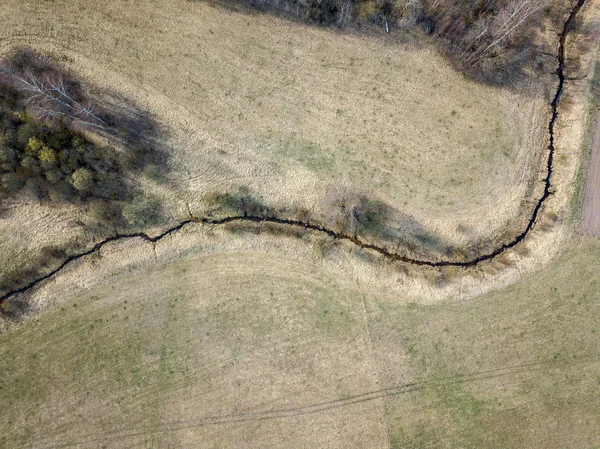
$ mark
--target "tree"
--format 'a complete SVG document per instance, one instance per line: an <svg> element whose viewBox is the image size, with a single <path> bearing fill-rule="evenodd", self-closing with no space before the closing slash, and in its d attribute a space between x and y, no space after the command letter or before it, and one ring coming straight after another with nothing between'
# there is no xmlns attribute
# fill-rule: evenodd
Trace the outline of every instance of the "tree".
<svg viewBox="0 0 600 449"><path fill-rule="evenodd" d="M37 156L39 152L42 148L44 145L43 141L38 137L36 136L32 136L34 137L29 138L28 142L25 148L25 153L32 156Z"/></svg>
<svg viewBox="0 0 600 449"><path fill-rule="evenodd" d="M369 234L374 235L382 232L390 215L390 209L386 204L380 201L352 191L345 187L339 187L328 190L324 198L323 202L330 225L340 231L357 236L359 232L364 235Z"/></svg>
<svg viewBox="0 0 600 449"><path fill-rule="evenodd" d="M356 234L359 228L366 210L366 199L362 196L351 192L345 188L337 188L329 191L326 196L325 201L325 205L330 223L342 231Z"/></svg>
<svg viewBox="0 0 600 449"><path fill-rule="evenodd" d="M491 42L482 49L472 53L467 60L468 63L474 59L485 55L493 49L502 47L505 41L511 41L515 36L520 27L535 13L539 11L544 7L544 3L537 0L511 0L505 7L501 8L494 18L490 27L485 29L485 33L481 33L482 36L489 33L491 37Z"/></svg>
<svg viewBox="0 0 600 449"><path fill-rule="evenodd" d="M93 182L93 173L88 169L83 167L76 170L71 176L70 182L73 187L79 191L84 192L89 190Z"/></svg>
<svg viewBox="0 0 600 449"><path fill-rule="evenodd" d="M52 122L61 119L66 119L80 125L101 129L105 129L107 124L99 115L91 103L77 100L69 91L66 85L64 77L61 73L53 71L42 74L38 74L28 69L23 74L17 69L9 65L5 65L0 68L0 76L25 94L27 104L36 115L41 119Z"/></svg>
<svg viewBox="0 0 600 449"><path fill-rule="evenodd" d="M40 151L39 150L38 157L39 161L43 163L44 165L49 166L56 164L57 160L57 157L55 151L48 147L44 145Z"/></svg>

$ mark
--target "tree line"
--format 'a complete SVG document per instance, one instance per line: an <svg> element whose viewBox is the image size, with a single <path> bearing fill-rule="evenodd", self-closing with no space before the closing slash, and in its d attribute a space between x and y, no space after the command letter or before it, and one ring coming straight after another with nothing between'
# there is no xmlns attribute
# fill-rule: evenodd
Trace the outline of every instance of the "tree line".
<svg viewBox="0 0 600 449"><path fill-rule="evenodd" d="M350 27L379 26L383 29L417 30L423 34L429 35L448 57L453 64L468 74L481 80L495 82L506 82L517 74L531 60L530 56L536 47L535 36L546 18L552 19L552 0L236 0L236 3L255 9L272 12L313 24L343 28Z"/></svg>

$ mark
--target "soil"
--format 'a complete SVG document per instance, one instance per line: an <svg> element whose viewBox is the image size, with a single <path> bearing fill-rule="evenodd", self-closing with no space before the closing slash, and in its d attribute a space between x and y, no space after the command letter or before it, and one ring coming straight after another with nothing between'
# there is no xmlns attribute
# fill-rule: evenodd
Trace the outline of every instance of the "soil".
<svg viewBox="0 0 600 449"><path fill-rule="evenodd" d="M581 232L588 235L600 236L600 122L598 120L593 141L592 151L587 172L587 176L584 197L582 216L579 227Z"/></svg>

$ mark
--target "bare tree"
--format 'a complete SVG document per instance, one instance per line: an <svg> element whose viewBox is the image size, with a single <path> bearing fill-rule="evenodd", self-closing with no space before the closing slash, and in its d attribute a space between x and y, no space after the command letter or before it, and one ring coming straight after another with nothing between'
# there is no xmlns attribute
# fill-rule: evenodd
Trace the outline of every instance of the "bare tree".
<svg viewBox="0 0 600 449"><path fill-rule="evenodd" d="M366 211L366 199L362 196L352 192L345 188L339 187L328 191L324 201L324 205L326 209L330 223L339 228L340 230L356 234L361 224L361 222Z"/></svg>
<svg viewBox="0 0 600 449"><path fill-rule="evenodd" d="M492 32L494 39L484 50L484 52L506 40L511 39L515 34L518 28L533 14L540 10L544 7L544 3L537 0L513 0L496 15L492 28Z"/></svg>
<svg viewBox="0 0 600 449"><path fill-rule="evenodd" d="M483 28L482 33L478 34L477 39L487 34L491 35L491 42L486 46L470 55L466 62L468 63L487 54L491 50L495 48L499 48L504 42L512 40L520 27L535 13L541 10L546 4L537 0L512 0L503 8L497 13L490 27Z"/></svg>
<svg viewBox="0 0 600 449"><path fill-rule="evenodd" d="M351 0L344 0L340 5L337 20L337 25L340 27L344 27L351 20L352 16L353 8L353 4Z"/></svg>
<svg viewBox="0 0 600 449"><path fill-rule="evenodd" d="M406 27L414 25L422 15L423 9L422 0L404 0L404 4L400 7L401 3L396 1L396 6L399 10L398 15L400 17L398 25Z"/></svg>
<svg viewBox="0 0 600 449"><path fill-rule="evenodd" d="M17 69L11 66L5 65L0 68L0 76L25 94L27 104L36 115L47 121L54 121L62 117L81 125L105 130L107 123L99 115L91 103L79 101L68 91L63 75L57 72L50 72L42 74L36 74L29 70L22 73Z"/></svg>

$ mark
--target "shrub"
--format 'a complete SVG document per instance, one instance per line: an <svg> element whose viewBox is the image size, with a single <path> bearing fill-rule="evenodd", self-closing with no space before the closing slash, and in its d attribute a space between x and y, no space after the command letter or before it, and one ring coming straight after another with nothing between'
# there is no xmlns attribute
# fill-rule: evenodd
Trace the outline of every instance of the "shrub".
<svg viewBox="0 0 600 449"><path fill-rule="evenodd" d="M57 260L61 260L66 258L66 253L64 249L53 246L45 246L41 248L40 253L41 259L41 263L46 265L54 262Z"/></svg>
<svg viewBox="0 0 600 449"><path fill-rule="evenodd" d="M65 148L69 146L73 139L73 133L65 129L58 129L44 136L44 139L47 145L51 147L56 149ZM77 136L81 139L83 139L81 136Z"/></svg>
<svg viewBox="0 0 600 449"><path fill-rule="evenodd" d="M264 217L272 214L273 212L271 208L265 205L258 199L252 196L247 187L241 185L236 192L214 193L206 197L206 202L212 206L221 209L226 212L233 215L256 216Z"/></svg>
<svg viewBox="0 0 600 449"><path fill-rule="evenodd" d="M13 148L2 146L0 146L0 163L7 165L8 167L12 167L14 163L16 160L16 152Z"/></svg>
<svg viewBox="0 0 600 449"><path fill-rule="evenodd" d="M87 147L78 147L72 150L73 156L79 164L87 165L91 169L98 173L110 172L117 173L118 169L113 160L117 158L116 155L112 154L108 149L103 149L93 146Z"/></svg>
<svg viewBox="0 0 600 449"><path fill-rule="evenodd" d="M56 203L60 203L62 202L69 203L74 203L78 196L78 192L74 189L70 183L63 179L56 182L48 193L50 200Z"/></svg>
<svg viewBox="0 0 600 449"><path fill-rule="evenodd" d="M76 149L80 148L84 148L86 144L86 142L84 138L80 136L75 136L74 138L73 136L71 143L72 147Z"/></svg>
<svg viewBox="0 0 600 449"><path fill-rule="evenodd" d="M1 134L0 135L2 135L2 145L15 148L17 147L17 140L16 125L11 125L11 127L4 130L3 134Z"/></svg>
<svg viewBox="0 0 600 449"><path fill-rule="evenodd" d="M25 183L24 189L35 199L39 200L43 198L43 191L39 181L37 178L26 178Z"/></svg>
<svg viewBox="0 0 600 449"><path fill-rule="evenodd" d="M98 223L103 224L118 224L122 219L121 207L118 203L99 200L93 200L88 206L87 212L92 219Z"/></svg>
<svg viewBox="0 0 600 449"><path fill-rule="evenodd" d="M57 160L57 156L54 150L46 146L43 146L38 155L38 157L39 161L48 166L56 164Z"/></svg>
<svg viewBox="0 0 600 449"><path fill-rule="evenodd" d="M9 147L4 146L0 146L0 162L5 162L14 160L16 154L15 150Z"/></svg>
<svg viewBox="0 0 600 449"><path fill-rule="evenodd" d="M93 181L93 174L89 169L85 168L80 168L72 173L70 180L71 185L76 189L81 192L87 191L91 188Z"/></svg>
<svg viewBox="0 0 600 449"><path fill-rule="evenodd" d="M15 193L22 189L25 183L14 173L5 173L1 175L1 183L3 188L10 194Z"/></svg>
<svg viewBox="0 0 600 449"><path fill-rule="evenodd" d="M21 318L25 314L26 314L30 306L28 302L21 300L11 299L0 304L0 315L13 320L17 320Z"/></svg>
<svg viewBox="0 0 600 449"><path fill-rule="evenodd" d="M381 231L386 219L388 209L384 204L370 199L365 196L347 190L343 188L333 189L328 191L324 199L324 205L330 224L340 231L350 233L356 235L359 233L366 233L375 234Z"/></svg>
<svg viewBox="0 0 600 449"><path fill-rule="evenodd" d="M336 240L329 237L321 237L314 241L313 248L313 256L316 258L321 259L326 256L329 251L336 245Z"/></svg>
<svg viewBox="0 0 600 449"><path fill-rule="evenodd" d="M139 228L145 228L158 222L160 218L160 204L156 199L144 198L139 198L127 204L123 207L122 212L123 217L129 225Z"/></svg>
<svg viewBox="0 0 600 449"><path fill-rule="evenodd" d="M33 173L37 173L40 171L40 167L38 162L37 159L31 156L25 156L21 161L21 167L27 172Z"/></svg>
<svg viewBox="0 0 600 449"><path fill-rule="evenodd" d="M81 155L76 152L77 151L66 149L68 150L64 150L63 157L60 164L61 170L66 174L70 174L74 172L80 168L82 168L82 160ZM60 161L60 154L59 159Z"/></svg>
<svg viewBox="0 0 600 449"><path fill-rule="evenodd" d="M50 169L45 172L44 175L46 179L49 183L54 184L63 179L63 173L56 169Z"/></svg>

